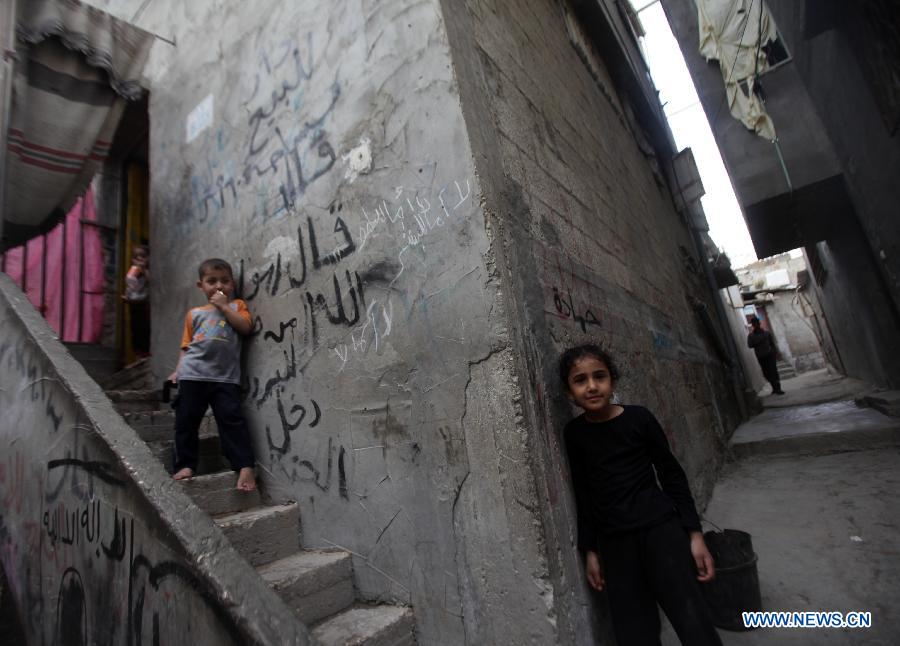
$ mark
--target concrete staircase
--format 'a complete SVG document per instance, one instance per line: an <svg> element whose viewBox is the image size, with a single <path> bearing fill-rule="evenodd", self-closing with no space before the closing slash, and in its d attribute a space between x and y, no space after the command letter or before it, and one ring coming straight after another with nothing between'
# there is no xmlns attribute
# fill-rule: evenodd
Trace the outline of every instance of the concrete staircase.
<svg viewBox="0 0 900 646"><path fill-rule="evenodd" d="M200 461L197 476L180 484L197 504L210 515L233 545L256 569L259 574L284 600L310 628L315 639L323 645L386 646L411 646L415 644L413 612L411 608L388 605L369 605L356 602L351 555L345 551L329 550L302 550L299 546L299 509L295 502L279 503L265 498L264 491L240 492L235 489L236 477L221 454L214 420L209 415L200 429ZM159 391L146 390L107 390L108 395L124 418L148 444L171 473L174 413L160 401Z"/></svg>
<svg viewBox="0 0 900 646"><path fill-rule="evenodd" d="M120 366L118 352L115 348L106 347L97 344L66 342L65 346L73 356L85 369L94 380L101 384L118 370Z"/></svg>
<svg viewBox="0 0 900 646"><path fill-rule="evenodd" d="M792 363L781 359L777 360L777 367L779 375L779 378L782 382L786 379L797 377L797 373Z"/></svg>

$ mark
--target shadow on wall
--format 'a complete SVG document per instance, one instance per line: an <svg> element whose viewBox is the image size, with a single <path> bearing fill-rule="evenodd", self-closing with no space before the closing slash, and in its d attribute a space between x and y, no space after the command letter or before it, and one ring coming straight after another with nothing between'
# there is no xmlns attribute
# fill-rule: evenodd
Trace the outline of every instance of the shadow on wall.
<svg viewBox="0 0 900 646"><path fill-rule="evenodd" d="M0 561L0 635L4 636L5 643L16 644L25 644L25 638L23 630L2 563ZM2 516L0 516L0 542L4 541L6 530L3 524Z"/></svg>

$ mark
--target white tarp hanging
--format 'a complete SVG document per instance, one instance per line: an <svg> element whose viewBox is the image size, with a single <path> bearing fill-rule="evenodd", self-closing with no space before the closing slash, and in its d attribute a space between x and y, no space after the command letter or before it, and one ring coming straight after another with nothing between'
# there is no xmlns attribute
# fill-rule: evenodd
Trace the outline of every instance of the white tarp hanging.
<svg viewBox="0 0 900 646"><path fill-rule="evenodd" d="M10 119L6 135L6 181L0 250L20 244L54 226L83 192L106 155L126 100L138 99L142 92L138 80L153 41L152 35L76 0L26 0L18 2L16 56Z"/></svg>
<svg viewBox="0 0 900 646"><path fill-rule="evenodd" d="M718 60L725 81L727 100L731 114L760 136L772 141L776 139L774 126L761 101L754 92L755 76L769 67L763 47L777 38L777 31L772 17L762 0L697 0L699 24L699 52L708 60Z"/></svg>

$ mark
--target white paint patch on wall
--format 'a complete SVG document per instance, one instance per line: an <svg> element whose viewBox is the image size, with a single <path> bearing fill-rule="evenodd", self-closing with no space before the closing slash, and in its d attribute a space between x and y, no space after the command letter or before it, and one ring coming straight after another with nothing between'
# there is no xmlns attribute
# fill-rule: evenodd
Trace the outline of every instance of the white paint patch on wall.
<svg viewBox="0 0 900 646"><path fill-rule="evenodd" d="M372 156L370 139L366 138L361 138L359 145L350 150L347 154L342 156L342 159L348 167L344 178L352 182L360 175L368 173L371 170L373 161Z"/></svg>
<svg viewBox="0 0 900 646"><path fill-rule="evenodd" d="M300 252L299 246L295 238L284 236L279 236L269 242L263 252L263 256L268 259L274 259L280 253L283 259L288 259L297 256Z"/></svg>
<svg viewBox="0 0 900 646"><path fill-rule="evenodd" d="M189 143L199 135L202 131L211 126L213 119L213 95L209 94L194 108L188 116L186 122L186 142Z"/></svg>

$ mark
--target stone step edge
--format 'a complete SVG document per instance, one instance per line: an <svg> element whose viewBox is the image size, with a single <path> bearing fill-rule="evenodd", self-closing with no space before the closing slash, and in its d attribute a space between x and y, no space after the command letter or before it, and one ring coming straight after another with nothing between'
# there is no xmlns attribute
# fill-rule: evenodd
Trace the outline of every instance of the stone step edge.
<svg viewBox="0 0 900 646"><path fill-rule="evenodd" d="M814 433L746 442L737 442L730 445L731 460L737 460L750 457L792 455L822 455L835 453L863 451L900 445L900 425L879 428L821 433Z"/></svg>
<svg viewBox="0 0 900 646"><path fill-rule="evenodd" d="M359 645L372 643L387 646L391 644L414 644L414 636L415 620L412 608L404 606L356 604L349 608L312 626L311 634L322 646L335 646L347 644ZM370 619L377 614L387 621L378 622L374 627L370 621L366 632L360 632L353 629L351 624L363 620ZM392 631L400 634L395 637L389 635ZM387 637L391 641L382 641Z"/></svg>

